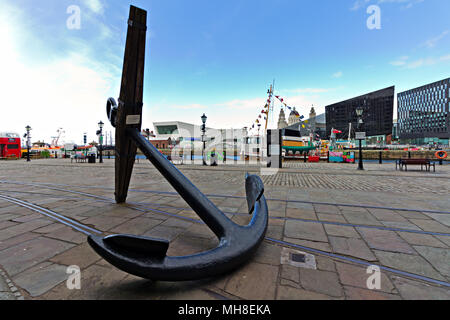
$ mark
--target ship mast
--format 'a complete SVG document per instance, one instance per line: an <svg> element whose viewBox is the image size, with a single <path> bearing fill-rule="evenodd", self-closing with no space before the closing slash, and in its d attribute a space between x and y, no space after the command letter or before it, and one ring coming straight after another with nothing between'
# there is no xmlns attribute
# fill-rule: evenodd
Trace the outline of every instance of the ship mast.
<svg viewBox="0 0 450 320"><path fill-rule="evenodd" d="M270 85L270 89L268 91L268 100L266 117L265 130L266 132L267 130L268 124L270 111L271 107L273 111L274 105L273 107L274 102L272 99L274 91L275 82L275 78L273 81L273 84ZM272 107L271 105L272 103Z"/></svg>

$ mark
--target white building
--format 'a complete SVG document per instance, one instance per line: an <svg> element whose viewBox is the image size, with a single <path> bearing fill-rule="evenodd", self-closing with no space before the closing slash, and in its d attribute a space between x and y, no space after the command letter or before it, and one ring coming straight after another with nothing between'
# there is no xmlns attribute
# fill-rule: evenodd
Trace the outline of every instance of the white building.
<svg viewBox="0 0 450 320"><path fill-rule="evenodd" d="M186 147L191 148L192 145L196 149L201 149L203 145L201 126L179 121L170 121L168 122L157 122L153 123L156 139L165 140L170 139L181 147ZM206 144L209 146L215 145L218 147L229 149L236 148L240 151L243 139L248 133L246 129L216 129L206 127Z"/></svg>

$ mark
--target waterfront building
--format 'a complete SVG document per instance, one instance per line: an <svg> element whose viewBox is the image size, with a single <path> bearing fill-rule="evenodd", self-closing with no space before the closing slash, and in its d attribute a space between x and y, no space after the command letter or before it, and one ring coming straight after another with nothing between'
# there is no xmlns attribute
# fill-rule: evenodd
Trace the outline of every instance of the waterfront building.
<svg viewBox="0 0 450 320"><path fill-rule="evenodd" d="M419 145L428 144L437 144L448 145L450 137L450 127L449 123L450 119L449 112L450 90L450 78L405 91L398 94L398 116L399 136L401 143L407 143Z"/></svg>
<svg viewBox="0 0 450 320"><path fill-rule="evenodd" d="M348 139L349 131L353 137L354 132L358 130L358 118L356 114L356 109L362 106L364 110L363 117L363 124L362 131L366 132L368 145L373 143L382 144L387 144L391 139L393 127L393 114L395 85L387 88L373 92L327 106L326 107L326 132L329 137L332 129L342 131L342 134L337 138L342 139Z"/></svg>
<svg viewBox="0 0 450 320"><path fill-rule="evenodd" d="M283 108L281 108L278 121L277 128L279 129L283 129L287 127L288 125L287 121L286 120L285 113Z"/></svg>

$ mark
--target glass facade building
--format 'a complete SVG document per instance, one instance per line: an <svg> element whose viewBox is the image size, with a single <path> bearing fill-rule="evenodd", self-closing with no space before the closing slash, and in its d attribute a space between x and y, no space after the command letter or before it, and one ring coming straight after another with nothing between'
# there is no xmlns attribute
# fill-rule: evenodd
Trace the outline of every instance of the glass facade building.
<svg viewBox="0 0 450 320"><path fill-rule="evenodd" d="M450 78L443 80L400 93L398 95L398 128L400 141L417 144L425 144L434 142L443 144L447 144L450 137L449 114L450 90Z"/></svg>
<svg viewBox="0 0 450 320"><path fill-rule="evenodd" d="M387 88L334 104L326 106L326 130L329 137L332 128L342 131L343 133L339 138L348 138L349 126L351 122L352 132L357 131L357 122L358 118L356 114L356 108L360 106L364 108L363 119L363 126L361 130L366 132L366 136L388 136L392 134L393 124L393 114L395 86Z"/></svg>

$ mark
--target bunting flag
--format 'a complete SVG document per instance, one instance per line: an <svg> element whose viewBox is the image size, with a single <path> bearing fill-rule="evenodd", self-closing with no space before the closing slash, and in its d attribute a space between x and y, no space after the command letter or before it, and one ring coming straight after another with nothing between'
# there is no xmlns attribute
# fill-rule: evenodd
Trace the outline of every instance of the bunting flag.
<svg viewBox="0 0 450 320"><path fill-rule="evenodd" d="M333 133L336 134L340 134L343 132L339 130L334 129L336 130L333 130Z"/></svg>
<svg viewBox="0 0 450 320"><path fill-rule="evenodd" d="M303 124L302 123L302 128L306 128L307 127Z"/></svg>

